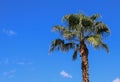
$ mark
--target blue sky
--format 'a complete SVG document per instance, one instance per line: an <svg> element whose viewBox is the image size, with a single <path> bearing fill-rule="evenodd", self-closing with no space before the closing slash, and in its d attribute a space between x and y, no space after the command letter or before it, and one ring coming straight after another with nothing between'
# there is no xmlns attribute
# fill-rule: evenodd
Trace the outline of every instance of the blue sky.
<svg viewBox="0 0 120 82"><path fill-rule="evenodd" d="M120 40L119 36L120 34L119 22L120 16L120 4L119 6L120 1L118 0L58 0L4 0L0 0L0 82L81 82L81 68L80 64L81 60L80 58L73 62L72 59L72 51L67 53L57 52L55 52L49 55L48 52L50 44L52 40L58 37L59 36L51 31L51 27L57 24L62 24L61 20L64 15L74 13L83 13L89 16L98 13L102 15L101 20L105 22L110 28L111 29L111 33L109 37L105 39L105 41L108 45L110 49L110 53L109 55L103 50L95 50L90 47L89 48L89 61L90 67L89 65L90 81L93 82L120 82L120 50L119 52Z"/></svg>

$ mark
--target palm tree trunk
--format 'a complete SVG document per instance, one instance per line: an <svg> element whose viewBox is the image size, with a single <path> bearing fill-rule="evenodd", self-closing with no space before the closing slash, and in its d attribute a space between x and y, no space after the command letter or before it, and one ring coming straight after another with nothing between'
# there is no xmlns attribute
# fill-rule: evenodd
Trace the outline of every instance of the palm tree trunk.
<svg viewBox="0 0 120 82"><path fill-rule="evenodd" d="M85 43L83 42L85 41L81 41L80 44L80 52L82 60L81 67L82 65L81 69L82 67L82 82L89 82L89 78L88 69L89 68L88 61L88 50Z"/></svg>

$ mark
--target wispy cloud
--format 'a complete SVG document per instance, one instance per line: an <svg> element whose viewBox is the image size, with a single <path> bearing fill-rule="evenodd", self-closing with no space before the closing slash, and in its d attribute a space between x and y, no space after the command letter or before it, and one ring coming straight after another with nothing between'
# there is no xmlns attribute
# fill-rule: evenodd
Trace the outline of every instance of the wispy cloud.
<svg viewBox="0 0 120 82"><path fill-rule="evenodd" d="M14 77L16 70L9 70L11 71L3 72L3 76L10 78Z"/></svg>
<svg viewBox="0 0 120 82"><path fill-rule="evenodd" d="M32 62L28 62L20 61L21 62L17 62L16 64L21 65L32 65L33 63Z"/></svg>
<svg viewBox="0 0 120 82"><path fill-rule="evenodd" d="M0 60L0 64L5 65L9 64L9 65L13 64L14 65L33 65L33 63L34 62L25 60L19 59L15 59L11 58L13 59L7 58L2 58L4 59Z"/></svg>
<svg viewBox="0 0 120 82"><path fill-rule="evenodd" d="M60 72L60 75L66 78L72 78L72 75L71 75L63 70Z"/></svg>
<svg viewBox="0 0 120 82"><path fill-rule="evenodd" d="M115 78L117 79L113 80L113 82L120 82L120 78Z"/></svg>
<svg viewBox="0 0 120 82"><path fill-rule="evenodd" d="M6 35L11 36L16 35L16 32L10 29L3 29L3 33L8 34Z"/></svg>

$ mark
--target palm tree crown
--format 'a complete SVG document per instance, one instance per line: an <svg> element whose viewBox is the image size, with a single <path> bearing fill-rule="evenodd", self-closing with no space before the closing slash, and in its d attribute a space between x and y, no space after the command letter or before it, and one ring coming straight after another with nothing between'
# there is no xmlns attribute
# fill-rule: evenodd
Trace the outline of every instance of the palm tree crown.
<svg viewBox="0 0 120 82"><path fill-rule="evenodd" d="M50 52L51 52L57 49L58 50L65 51L65 52L71 49L74 49L73 58L74 61L77 57L78 52L82 53L80 51L80 46L82 42L85 42L85 44L92 44L94 48L98 48L102 47L103 48L108 52L109 52L109 50L106 44L104 42L103 44L103 39L105 34L109 34L110 32L109 28L102 22L97 20L100 16L99 14L95 14L91 16L86 16L83 14L69 14L71 15L67 15L63 17L63 21L67 24L65 25L57 25L52 28L54 32L55 31L57 32L64 38L60 39L60 38L53 40L51 45L50 48Z"/></svg>

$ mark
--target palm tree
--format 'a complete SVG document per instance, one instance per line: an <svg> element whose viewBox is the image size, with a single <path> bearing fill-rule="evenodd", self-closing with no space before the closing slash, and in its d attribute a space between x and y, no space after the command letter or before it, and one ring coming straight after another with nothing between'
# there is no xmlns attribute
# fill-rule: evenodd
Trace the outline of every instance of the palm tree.
<svg viewBox="0 0 120 82"><path fill-rule="evenodd" d="M87 16L83 14L68 14L70 15L66 15L63 17L63 21L65 25L57 25L52 28L54 32L55 31L58 32L62 36L61 40L60 38L53 40L51 45L50 48L50 52L54 51L55 50L60 50L64 52L66 52L72 49L74 50L73 56L72 56L74 61L77 57L79 51L80 52L80 56L82 60L81 66L82 72L82 82L89 82L89 78L88 69L89 68L88 61L88 50L87 45L88 45L92 44L94 48L97 48L98 49L102 47L104 49L108 52L109 52L109 50L106 44L104 43L103 42L104 35L109 34L110 32L109 28L101 21L96 20L101 16L99 14L95 14L91 16Z"/></svg>

